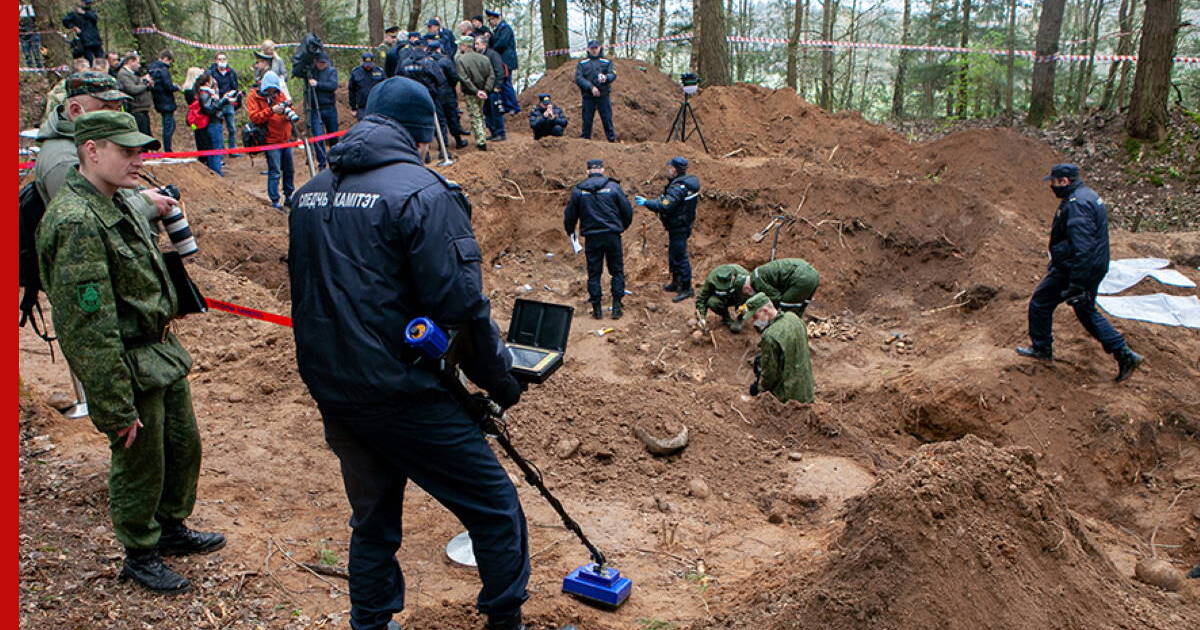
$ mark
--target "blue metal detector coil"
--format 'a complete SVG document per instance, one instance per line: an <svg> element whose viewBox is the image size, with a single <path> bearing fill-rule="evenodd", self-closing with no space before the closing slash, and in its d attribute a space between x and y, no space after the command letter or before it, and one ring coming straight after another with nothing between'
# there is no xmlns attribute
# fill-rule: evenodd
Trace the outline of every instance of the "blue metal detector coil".
<svg viewBox="0 0 1200 630"><path fill-rule="evenodd" d="M632 581L628 578L622 577L620 571L611 567L601 567L594 563L590 563L574 570L564 578L562 590L564 592L589 601L613 608L620 606L631 594Z"/></svg>
<svg viewBox="0 0 1200 630"><path fill-rule="evenodd" d="M437 360L443 357L449 346L449 341L446 333L430 319L426 317L420 317L409 322L405 329L405 340L408 345L416 349L431 360Z"/></svg>

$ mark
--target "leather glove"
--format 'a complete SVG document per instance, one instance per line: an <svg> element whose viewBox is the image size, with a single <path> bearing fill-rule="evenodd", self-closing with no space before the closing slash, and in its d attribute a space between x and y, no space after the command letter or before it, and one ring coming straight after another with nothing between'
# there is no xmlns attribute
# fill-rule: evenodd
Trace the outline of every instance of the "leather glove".
<svg viewBox="0 0 1200 630"><path fill-rule="evenodd" d="M753 361L753 372L756 378L761 376L761 355L757 355ZM755 384L757 386L757 380Z"/></svg>
<svg viewBox="0 0 1200 630"><path fill-rule="evenodd" d="M644 197L639 195L634 197L635 205L640 206L645 206L647 199Z"/></svg>
<svg viewBox="0 0 1200 630"><path fill-rule="evenodd" d="M1071 284L1066 291L1061 292L1061 296L1068 305L1075 306L1084 303L1089 300L1089 295L1085 288L1079 285Z"/></svg>
<svg viewBox="0 0 1200 630"><path fill-rule="evenodd" d="M503 383L493 391L488 391L493 400L501 409L506 410L514 406L519 402L523 389L521 384L509 373Z"/></svg>
<svg viewBox="0 0 1200 630"><path fill-rule="evenodd" d="M757 396L760 392L758 382L757 380L750 385L749 390L749 396Z"/></svg>

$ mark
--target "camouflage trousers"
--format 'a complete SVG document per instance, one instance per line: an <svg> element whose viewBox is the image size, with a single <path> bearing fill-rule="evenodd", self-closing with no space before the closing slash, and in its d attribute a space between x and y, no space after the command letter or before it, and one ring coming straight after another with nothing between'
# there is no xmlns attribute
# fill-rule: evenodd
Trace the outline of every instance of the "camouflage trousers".
<svg viewBox="0 0 1200 630"><path fill-rule="evenodd" d="M482 102L474 94L464 95L471 126L471 132L477 146L485 146L487 135L482 108Z"/></svg>
<svg viewBox="0 0 1200 630"><path fill-rule="evenodd" d="M192 405L189 383L184 377L164 388L147 391L135 391L135 406L142 424L132 445L125 449L124 439L110 431L111 464L109 478L109 507L115 535L126 548L149 549L158 545L162 522L183 520L191 515L195 502L201 455L201 445Z"/></svg>

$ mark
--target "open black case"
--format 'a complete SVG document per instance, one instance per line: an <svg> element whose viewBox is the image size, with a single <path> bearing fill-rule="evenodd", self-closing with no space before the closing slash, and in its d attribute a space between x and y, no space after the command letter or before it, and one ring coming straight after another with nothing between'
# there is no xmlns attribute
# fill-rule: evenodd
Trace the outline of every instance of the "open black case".
<svg viewBox="0 0 1200 630"><path fill-rule="evenodd" d="M512 358L514 378L525 383L543 383L562 366L574 311L573 307L517 298L514 304L506 341L506 345Z"/></svg>

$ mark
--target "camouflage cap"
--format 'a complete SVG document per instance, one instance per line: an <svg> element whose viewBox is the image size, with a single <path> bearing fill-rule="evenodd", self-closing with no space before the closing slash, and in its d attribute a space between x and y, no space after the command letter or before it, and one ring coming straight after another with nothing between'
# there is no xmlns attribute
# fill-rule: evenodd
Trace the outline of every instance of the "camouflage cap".
<svg viewBox="0 0 1200 630"><path fill-rule="evenodd" d="M86 113L75 120L75 145L79 146L90 140L106 140L127 148L144 148L155 151L160 145L159 140L139 132L133 115L123 112L102 110Z"/></svg>
<svg viewBox="0 0 1200 630"><path fill-rule="evenodd" d="M91 71L84 71L69 75L66 82L67 98L82 95L86 95L106 101L127 100L132 98L120 91L116 79L106 73Z"/></svg>
<svg viewBox="0 0 1200 630"><path fill-rule="evenodd" d="M763 307L771 304L770 300L764 293L759 292L749 298L743 305L739 307L738 311L743 322L749 321Z"/></svg>
<svg viewBox="0 0 1200 630"><path fill-rule="evenodd" d="M462 36L457 39L457 44L461 46L473 46L475 41L474 37L470 36Z"/></svg>

